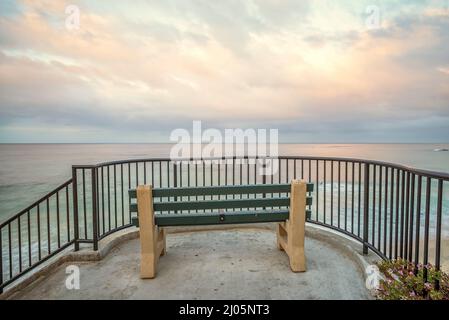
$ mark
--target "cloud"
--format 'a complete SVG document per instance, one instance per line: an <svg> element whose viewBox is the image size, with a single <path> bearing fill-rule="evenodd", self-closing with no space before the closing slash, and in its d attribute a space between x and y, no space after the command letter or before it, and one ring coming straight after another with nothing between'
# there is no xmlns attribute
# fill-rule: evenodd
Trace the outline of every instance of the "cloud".
<svg viewBox="0 0 449 320"><path fill-rule="evenodd" d="M237 1L213 2L204 0L190 2L180 1L136 1L132 4L84 1L74 2L81 10L80 31L70 31L65 28L65 8L69 1L24 1L8 4L8 11L0 14L0 123L1 141L17 141L52 137L45 128L50 125L67 140L133 140L143 134L150 141L168 139L170 130L180 127L190 128L192 120L203 120L207 125L219 128L232 127L278 128L290 141L374 141L421 141L425 130L427 140L441 140L448 130L443 121L449 117L449 81L447 74L449 43L447 9L433 2L423 3L379 2L384 12L382 29L366 30L364 22L364 10L368 2L298 1Z"/></svg>

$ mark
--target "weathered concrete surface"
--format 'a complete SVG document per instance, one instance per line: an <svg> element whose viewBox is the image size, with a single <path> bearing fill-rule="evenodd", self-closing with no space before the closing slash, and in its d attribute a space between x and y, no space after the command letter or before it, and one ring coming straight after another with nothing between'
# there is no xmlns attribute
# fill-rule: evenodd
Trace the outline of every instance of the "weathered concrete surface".
<svg viewBox="0 0 449 320"><path fill-rule="evenodd" d="M222 230L168 234L167 239L167 255L160 259L157 277L152 280L140 280L139 275L139 239L130 240L116 246L102 261L72 263L80 266L80 290L67 290L65 286L65 267L68 263L59 267L51 274L11 297L15 299L370 299L371 297L364 284L364 277L359 263L344 245L335 245L326 236L322 238L314 231L311 237L306 237L306 252L308 271L304 273L292 273L289 268L288 259L285 253L276 249L275 234L272 230L256 229L243 229L239 230ZM348 241L338 236L329 236L336 241Z"/></svg>

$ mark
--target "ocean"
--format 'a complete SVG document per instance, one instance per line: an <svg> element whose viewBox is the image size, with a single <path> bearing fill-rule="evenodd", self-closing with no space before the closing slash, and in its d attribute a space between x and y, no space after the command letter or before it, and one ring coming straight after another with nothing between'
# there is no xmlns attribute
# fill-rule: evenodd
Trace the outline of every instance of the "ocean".
<svg viewBox="0 0 449 320"><path fill-rule="evenodd" d="M169 157L171 144L0 144L0 222L5 220L70 178L72 164L94 164L100 162L113 160L147 158L156 157ZM434 171L449 172L449 152L436 152L435 149L449 149L449 144L279 144L279 155L316 156L329 156L366 159L386 161Z"/></svg>

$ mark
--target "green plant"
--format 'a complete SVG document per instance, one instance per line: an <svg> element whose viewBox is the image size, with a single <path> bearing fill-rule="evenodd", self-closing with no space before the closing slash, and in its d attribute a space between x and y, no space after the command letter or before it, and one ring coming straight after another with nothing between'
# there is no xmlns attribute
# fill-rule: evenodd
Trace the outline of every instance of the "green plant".
<svg viewBox="0 0 449 320"><path fill-rule="evenodd" d="M429 264L425 265L420 264L416 266L412 263L405 260L399 259L397 260L386 260L378 263L379 270L383 273L385 279L381 280L375 296L379 299L388 300L449 300L449 275L443 271L439 271L433 266ZM438 291L435 287L435 280L439 280L440 287ZM424 276L427 272L427 282L424 281Z"/></svg>

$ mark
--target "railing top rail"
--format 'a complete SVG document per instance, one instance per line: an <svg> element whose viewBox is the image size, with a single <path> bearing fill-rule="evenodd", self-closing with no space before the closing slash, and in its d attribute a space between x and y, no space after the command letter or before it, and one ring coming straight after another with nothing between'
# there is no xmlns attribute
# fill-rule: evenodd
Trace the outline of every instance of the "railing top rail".
<svg viewBox="0 0 449 320"><path fill-rule="evenodd" d="M406 171L430 178L441 179L449 181L449 173L416 168L414 167L385 161L356 158L317 156L281 156L277 158L271 157L261 157L243 156L239 157L233 156L235 157L219 157L197 158L186 158L178 159L175 161L169 158L149 158L133 159L109 161L96 164L84 165L73 165L73 168L78 169L90 169L113 165L137 163L150 162L171 162L194 161L210 161L240 159L240 160L251 159L270 160L277 159L284 160L286 159L312 161L335 161L368 164L383 166Z"/></svg>

